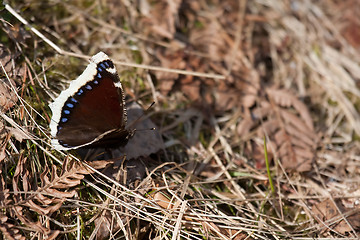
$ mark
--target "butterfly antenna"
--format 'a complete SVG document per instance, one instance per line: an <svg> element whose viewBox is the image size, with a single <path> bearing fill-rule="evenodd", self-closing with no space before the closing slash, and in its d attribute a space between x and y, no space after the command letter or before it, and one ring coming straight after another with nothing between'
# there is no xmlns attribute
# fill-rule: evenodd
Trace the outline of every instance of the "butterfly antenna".
<svg viewBox="0 0 360 240"><path fill-rule="evenodd" d="M145 111L144 114L147 114L151 108L152 108L155 103L154 100L150 105Z"/></svg>

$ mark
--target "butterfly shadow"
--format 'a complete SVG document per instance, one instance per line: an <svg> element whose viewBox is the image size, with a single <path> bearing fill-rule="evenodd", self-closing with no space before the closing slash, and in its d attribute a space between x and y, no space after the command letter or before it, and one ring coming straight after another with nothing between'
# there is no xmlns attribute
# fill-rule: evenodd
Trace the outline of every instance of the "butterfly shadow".
<svg viewBox="0 0 360 240"><path fill-rule="evenodd" d="M144 112L140 105L135 102L127 104L128 123L128 127L134 128L134 135L129 139L127 143L122 146L114 148L81 148L76 150L81 159L86 161L108 160L114 162L103 171L108 177L115 177L119 170L124 169L127 171L127 182L130 183L136 180L142 179L146 172L145 170L147 166L144 163L149 156L165 149L165 147L160 133L157 126L151 120L151 119L144 116ZM137 120L143 118L139 121Z"/></svg>

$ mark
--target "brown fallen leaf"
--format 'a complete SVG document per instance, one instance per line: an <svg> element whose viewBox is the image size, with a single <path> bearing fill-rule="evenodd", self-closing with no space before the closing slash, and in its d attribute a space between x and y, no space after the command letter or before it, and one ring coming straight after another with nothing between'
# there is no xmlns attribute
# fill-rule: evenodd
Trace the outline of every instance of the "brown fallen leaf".
<svg viewBox="0 0 360 240"><path fill-rule="evenodd" d="M49 216L60 209L66 199L74 197L76 190L73 188L79 185L84 176L93 172L83 164L76 161L69 161L69 157L65 159L60 173L55 165L51 165L51 170L46 164L43 168L44 170L40 175L40 186L34 184L35 180L35 176L30 171L28 167L28 158L20 155L12 180L13 192L12 199L7 193L8 191L4 190L4 181L0 181L0 186L3 190L3 194L0 199L5 206L10 206L9 210L14 218L9 219L10 222L17 221L29 228L29 230L39 232L46 239L55 239L61 231L51 229L50 225L45 221L33 221L31 212L35 212L41 216ZM91 163L94 168L106 166L108 161L96 161ZM8 231L5 223L3 223L4 231ZM10 200L12 204L8 204Z"/></svg>
<svg viewBox="0 0 360 240"><path fill-rule="evenodd" d="M24 129L20 129L11 127L5 127L6 131L7 129L11 135L14 136L17 141L21 142L25 139L31 139L31 137L29 133L25 132L25 130Z"/></svg>
<svg viewBox="0 0 360 240"><path fill-rule="evenodd" d="M321 202L313 206L313 212L316 216L315 220L316 219L323 228L323 232L327 232L331 230L335 231L341 234L347 235L352 230L348 224L344 220L340 214L344 215L348 222L352 227L354 229L360 229L360 208L354 209L350 209L345 207L340 201L336 201L337 207L335 206L333 201L329 199L326 200ZM326 226L322 223L326 222ZM338 208L341 212L341 214L339 213ZM329 225L330 229L327 227Z"/></svg>
<svg viewBox="0 0 360 240"><path fill-rule="evenodd" d="M346 1L334 1L333 4L336 5L332 7L338 9L339 15L336 20L335 23L338 27L341 34L347 41L351 45L356 49L360 51L360 44L359 40L360 36L360 21L356 14L360 11L360 7L357 0L348 0Z"/></svg>
<svg viewBox="0 0 360 240"><path fill-rule="evenodd" d="M19 56L19 54L13 53L2 44L0 42L0 63L4 68L7 74L8 78L4 78L0 79L0 111L5 112L12 108L18 100L17 96L13 89L16 88L16 80L26 77L25 72L26 74L26 65L16 65L14 60ZM4 70L0 67L1 74ZM7 28L10 32L7 33L11 35L11 34L9 28Z"/></svg>
<svg viewBox="0 0 360 240"><path fill-rule="evenodd" d="M6 80L0 80L0 109L2 112L6 112L7 111L14 106L17 101L18 100L16 95L12 90L12 89L9 84L10 83L6 83ZM12 81L13 86L15 86L15 83Z"/></svg>
<svg viewBox="0 0 360 240"><path fill-rule="evenodd" d="M140 21L142 24L143 31L145 35L151 35L154 39L165 38L172 39L175 32L175 28L178 11L179 7L180 7L181 1L177 0L170 1L166 0L162 0L160 1L156 1L146 5L146 9L142 8L143 17Z"/></svg>
<svg viewBox="0 0 360 240"><path fill-rule="evenodd" d="M160 62L160 65L165 68L175 69L179 69L183 70L185 68L186 64L184 60L184 54L182 51L170 52L162 51L158 50L156 55ZM159 83L159 88L161 93L165 95L167 95L172 89L175 83L175 80L177 80L180 74L162 71L155 71L154 73Z"/></svg>
<svg viewBox="0 0 360 240"><path fill-rule="evenodd" d="M310 171L312 162L315 157L315 152L318 140L309 111L305 104L288 91L283 89L276 89L272 88L267 90L267 96L269 100L265 99L259 103L259 106L244 115L244 119L240 122L237 128L239 136L243 136L251 131L255 131L260 140L265 136L269 136L268 147L267 151L270 155L270 159L275 156L279 158L284 168L288 170L292 170L300 172ZM263 144L253 144L248 145L247 152L251 157L255 159L256 166L261 168L265 167ZM252 141L250 138L248 141Z"/></svg>
<svg viewBox="0 0 360 240"><path fill-rule="evenodd" d="M120 227L119 221L123 221L123 219L116 219L116 216L110 213L112 212L109 211L104 211L101 215L94 220L95 225L97 230L96 235L96 240L109 239L110 233L114 233L118 231L119 231Z"/></svg>

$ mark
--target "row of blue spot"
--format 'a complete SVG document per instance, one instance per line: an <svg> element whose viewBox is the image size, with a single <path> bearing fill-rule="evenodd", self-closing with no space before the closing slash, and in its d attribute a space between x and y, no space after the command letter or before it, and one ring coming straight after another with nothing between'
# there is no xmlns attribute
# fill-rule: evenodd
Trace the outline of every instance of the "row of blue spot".
<svg viewBox="0 0 360 240"><path fill-rule="evenodd" d="M73 109L74 108L76 103L78 102L75 98L71 97L67 100L67 101L65 105L68 109L63 109L63 113L66 115L68 115L72 112L69 109ZM64 123L68 121L68 118L64 117L62 117L61 120L62 123Z"/></svg>

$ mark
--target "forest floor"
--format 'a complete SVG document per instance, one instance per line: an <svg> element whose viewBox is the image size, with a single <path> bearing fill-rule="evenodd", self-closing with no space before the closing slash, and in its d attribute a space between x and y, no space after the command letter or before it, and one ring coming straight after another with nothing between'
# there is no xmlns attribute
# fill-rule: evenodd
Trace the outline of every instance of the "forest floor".
<svg viewBox="0 0 360 240"><path fill-rule="evenodd" d="M3 210L0 214L0 229L6 239L272 239L311 239L315 238L358 239L360 235L360 91L360 3L356 0L337 1L277 0L149 1L145 0L11 1L0 12L0 61L1 65L0 104L1 112L0 131L0 200ZM51 146L49 125L51 118L49 103L84 71L90 57L100 51L105 52L114 62L123 86L128 109L129 125L141 116L134 138L110 157L85 158L80 151L57 151ZM150 109L136 114L134 108L146 109L154 102Z"/></svg>

